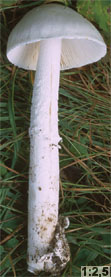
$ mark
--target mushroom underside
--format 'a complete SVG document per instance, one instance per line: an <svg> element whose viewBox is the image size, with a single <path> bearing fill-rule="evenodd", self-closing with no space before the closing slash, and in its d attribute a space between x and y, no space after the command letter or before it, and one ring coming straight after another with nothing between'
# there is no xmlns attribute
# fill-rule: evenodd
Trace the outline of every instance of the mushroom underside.
<svg viewBox="0 0 111 277"><path fill-rule="evenodd" d="M85 37L87 38L79 38L71 39L73 38L63 39L62 37L61 58L60 65L62 70L79 67L95 62L104 56L104 45L103 43L96 40L90 40L92 39ZM36 67L38 59L40 46L40 41L36 41L31 43L27 42L14 47L8 51L8 57L11 62L16 65L25 69L36 70ZM50 37L49 40L51 39Z"/></svg>

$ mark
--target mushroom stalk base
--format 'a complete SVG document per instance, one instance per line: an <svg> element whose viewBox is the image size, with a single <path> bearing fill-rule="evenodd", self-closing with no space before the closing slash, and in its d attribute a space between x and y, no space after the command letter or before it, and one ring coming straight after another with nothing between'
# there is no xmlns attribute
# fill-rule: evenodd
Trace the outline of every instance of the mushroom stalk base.
<svg viewBox="0 0 111 277"><path fill-rule="evenodd" d="M49 39L40 42L40 48L34 85L32 101L30 129L29 131L30 139L30 158L29 181L28 215L28 271L37 274L37 272L42 271L57 273L64 268L69 259L69 249L65 237L64 230L67 224L62 221L58 220L59 190L59 143L61 139L58 133L58 95L59 83L60 67L61 45L61 39Z"/></svg>
<svg viewBox="0 0 111 277"><path fill-rule="evenodd" d="M56 227L54 236L51 242L50 241L50 246L46 254L39 256L38 257L37 263L34 265L34 263L28 266L28 271L35 274L35 275L39 273L40 271L44 271L50 273L51 273L52 276L56 276L59 275L62 270L63 270L70 259L70 249L67 240L65 236L65 229L68 228L69 224L69 219L64 217L59 217L59 219Z"/></svg>

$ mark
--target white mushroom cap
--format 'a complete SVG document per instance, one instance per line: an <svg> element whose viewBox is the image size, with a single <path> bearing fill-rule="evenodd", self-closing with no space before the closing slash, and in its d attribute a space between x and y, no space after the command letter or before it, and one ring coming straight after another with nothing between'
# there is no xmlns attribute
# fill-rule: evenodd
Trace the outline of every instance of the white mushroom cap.
<svg viewBox="0 0 111 277"><path fill-rule="evenodd" d="M11 33L9 37L7 49L7 56L10 61L14 64L25 69L36 70L36 67L38 58L40 42L42 40L53 38L57 38L62 39L61 62L61 70L79 67L83 66L87 64L95 62L102 58L106 53L106 46L102 37L95 27L87 20L79 14L73 10L65 6L58 4L51 4L47 5L44 5L33 9L27 13L15 27Z"/></svg>

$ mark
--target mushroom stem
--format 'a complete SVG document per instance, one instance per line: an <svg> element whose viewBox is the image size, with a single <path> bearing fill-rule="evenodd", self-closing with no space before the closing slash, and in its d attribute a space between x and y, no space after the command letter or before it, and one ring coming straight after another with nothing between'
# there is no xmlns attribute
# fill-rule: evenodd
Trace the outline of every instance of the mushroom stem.
<svg viewBox="0 0 111 277"><path fill-rule="evenodd" d="M48 39L40 42L40 49L35 77L32 101L31 114L31 120L29 133L30 137L30 159L29 182L28 216L28 270L33 273L44 269L44 262L39 264L39 259L49 251L50 244L54 237L54 233L57 225L58 219L59 188L59 144L60 139L58 132L58 94L59 86L60 66L61 44L61 39Z"/></svg>

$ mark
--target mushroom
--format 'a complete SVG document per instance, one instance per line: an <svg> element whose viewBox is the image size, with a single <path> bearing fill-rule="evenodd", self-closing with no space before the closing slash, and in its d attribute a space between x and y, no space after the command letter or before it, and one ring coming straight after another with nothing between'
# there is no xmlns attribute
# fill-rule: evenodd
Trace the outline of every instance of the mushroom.
<svg viewBox="0 0 111 277"><path fill-rule="evenodd" d="M50 272L56 274L60 272L66 265L70 258L69 246L65 237L65 229L69 225L68 218L63 218L58 216L59 198L59 143L61 139L58 132L58 97L60 70L80 67L97 61L103 57L106 53L106 46L100 34L93 25L79 14L70 8L62 5L53 3L37 7L28 12L15 27L9 36L7 50L7 56L10 62L21 68L36 71L33 92L31 111L31 116L29 133L30 139L30 158L29 181L28 214L28 271L35 274L40 271Z"/></svg>

